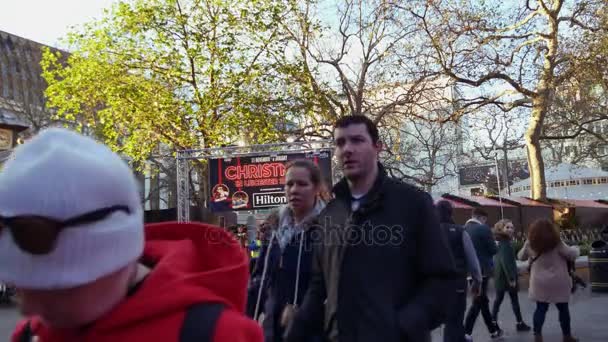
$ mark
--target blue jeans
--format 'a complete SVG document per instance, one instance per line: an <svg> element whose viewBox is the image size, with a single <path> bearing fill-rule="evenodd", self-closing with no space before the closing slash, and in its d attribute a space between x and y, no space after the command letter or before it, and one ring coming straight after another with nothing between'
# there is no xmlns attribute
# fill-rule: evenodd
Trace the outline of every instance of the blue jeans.
<svg viewBox="0 0 608 342"><path fill-rule="evenodd" d="M533 320L533 329L535 335L542 335L542 329L549 306L549 303L543 302L537 302L536 309L534 313ZM568 303L557 303L556 306L559 312L559 320L563 335L566 336L570 336L571 334L570 318L569 307Z"/></svg>

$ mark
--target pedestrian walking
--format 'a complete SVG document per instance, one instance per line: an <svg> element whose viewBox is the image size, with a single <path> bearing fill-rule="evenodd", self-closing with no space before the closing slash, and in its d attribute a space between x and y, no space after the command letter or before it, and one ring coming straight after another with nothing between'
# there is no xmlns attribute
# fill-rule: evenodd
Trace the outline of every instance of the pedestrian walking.
<svg viewBox="0 0 608 342"><path fill-rule="evenodd" d="M563 335L563 342L574 342L579 341L572 336L569 306L569 301L571 296L572 280L568 272L567 262L576 260L579 253L578 248L568 246L561 240L558 228L550 221L542 219L535 222L529 227L528 239L518 254L520 260L529 260L530 277L529 294L530 298L537 303L533 319L533 329L536 342L543 342L542 330L547 312L550 304L555 304L559 312L559 320Z"/></svg>
<svg viewBox="0 0 608 342"><path fill-rule="evenodd" d="M479 295L474 298L466 317L465 322L465 331L469 340L471 335L476 321L481 312L483 319L491 338L497 338L503 336L503 331L495 324L489 307L488 288L489 279L493 276L493 256L497 253L497 248L491 228L486 224L488 216L486 212L480 208L474 208L472 214L472 218L467 221L465 225L466 230L470 236L476 251L482 273L482 282Z"/></svg>
<svg viewBox="0 0 608 342"><path fill-rule="evenodd" d="M436 204L439 220L441 227L447 234L450 247L456 266L459 275L455 280L456 284L455 288L453 301L447 305L449 311L447 317L443 334L444 336L444 342L461 342L465 340L464 317L466 309L467 295L468 286L467 281L467 275L470 274L472 279L472 291L475 296L479 294L482 280L481 271L475 250L472 242L468 234L462 226L455 224L452 217L453 209L451 203L445 200L441 200Z"/></svg>
<svg viewBox="0 0 608 342"><path fill-rule="evenodd" d="M430 338L430 331L444 322L446 317L446 305L454 290L452 279L457 275L445 233L441 230L431 197L422 190L390 177L378 159L382 146L376 125L366 116L357 115L343 117L337 121L334 127L335 154L345 177L333 187L334 198L318 218L322 233L314 251L312 282L287 334L287 341L304 341L318 324L323 324L326 339L332 342L368 342L377 341L390 342L405 341L418 342Z"/></svg>
<svg viewBox="0 0 608 342"><path fill-rule="evenodd" d="M149 341L184 342L261 342L263 338L260 327L243 314L248 276L248 257L231 234L219 228L207 224L166 222L144 226L139 184L132 171L121 157L93 139L65 129L53 128L43 131L14 150L12 158L4 164L0 179L0 281L15 285L19 307L25 318L13 333L12 341L66 342Z"/></svg>
<svg viewBox="0 0 608 342"><path fill-rule="evenodd" d="M512 245L512 240L514 233L514 227L513 222L507 219L504 219L497 222L494 226L493 232L495 237L498 242L498 251L494 258L494 282L496 294L492 310L492 316L495 323L498 327L498 314L506 293L509 295L513 312L516 318L516 330L522 332L530 331L531 329L523 320L520 307L518 294L519 290L518 281L518 272L515 252Z"/></svg>
<svg viewBox="0 0 608 342"><path fill-rule="evenodd" d="M249 293L249 307L254 311L248 313L256 319L263 313L263 325L266 342L278 342L283 341L284 330L291 320L296 309L301 303L310 282L312 261L312 250L315 234L315 219L326 205L320 197L322 186L322 177L319 168L309 160L297 160L287 166L285 181L285 193L288 203L272 213L266 223L270 237L268 242L264 245L252 276L253 280ZM320 326L318 332L311 334L309 341L316 341L321 335Z"/></svg>

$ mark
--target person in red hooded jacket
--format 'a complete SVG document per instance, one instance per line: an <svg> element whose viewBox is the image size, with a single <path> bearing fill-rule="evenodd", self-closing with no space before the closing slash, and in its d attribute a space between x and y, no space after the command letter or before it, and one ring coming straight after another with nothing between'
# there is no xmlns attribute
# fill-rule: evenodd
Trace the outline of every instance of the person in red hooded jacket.
<svg viewBox="0 0 608 342"><path fill-rule="evenodd" d="M13 334L12 341L77 342L165 341L170 342L251 342L263 341L261 328L244 314L248 276L248 257L230 233L210 225L194 223L162 223L145 226L137 181L126 163L108 148L92 139L64 129L53 128L44 131L15 150L0 176L0 281L14 285L17 292L19 307L26 317Z"/></svg>

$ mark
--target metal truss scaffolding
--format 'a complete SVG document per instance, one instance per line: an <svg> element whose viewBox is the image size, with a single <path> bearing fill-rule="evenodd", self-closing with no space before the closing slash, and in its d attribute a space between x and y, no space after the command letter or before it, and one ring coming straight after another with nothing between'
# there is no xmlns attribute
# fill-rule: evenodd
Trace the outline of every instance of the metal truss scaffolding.
<svg viewBox="0 0 608 342"><path fill-rule="evenodd" d="M333 148L333 142L326 140L321 140L317 141L276 143L274 144L266 144L242 146L218 147L214 148L183 150L177 151L176 157L177 173L177 218L179 222L186 222L190 221L190 160L205 160L217 158L230 158L247 156L270 155L277 155L285 153L308 153L306 152L320 153L321 151Z"/></svg>

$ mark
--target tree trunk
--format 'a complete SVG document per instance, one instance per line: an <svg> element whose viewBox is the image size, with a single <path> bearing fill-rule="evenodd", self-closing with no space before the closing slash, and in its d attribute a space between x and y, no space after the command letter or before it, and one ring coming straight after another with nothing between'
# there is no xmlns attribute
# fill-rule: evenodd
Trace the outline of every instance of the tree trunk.
<svg viewBox="0 0 608 342"><path fill-rule="evenodd" d="M160 210L160 177L158 169L153 168L150 176L150 194L149 198L150 204L150 210Z"/></svg>
<svg viewBox="0 0 608 342"><path fill-rule="evenodd" d="M546 186L544 168L544 164L540 142L542 126L545 114L546 106L544 102L546 99L542 98L538 98L533 100L533 107L528 128L526 132L525 137L528 155L528 164L530 175L531 197L536 200L546 200Z"/></svg>
<svg viewBox="0 0 608 342"><path fill-rule="evenodd" d="M547 49L543 63L540 81L537 87L536 95L532 97L532 112L530 118L530 123L525 135L526 143L528 150L528 156L531 185L531 197L536 200L544 200L547 198L543 156L540 141L545 116L550 109L555 87L555 62L558 51L558 14L563 4L563 0L556 0L553 4L552 11L542 10L548 22L549 28L549 34L544 37L547 44Z"/></svg>
<svg viewBox="0 0 608 342"><path fill-rule="evenodd" d="M208 162L201 160L194 160L194 164L193 166L196 171L194 173L197 177L196 181L198 182L198 190L196 185L191 179L191 197L196 207L203 208L207 206L207 198L209 195L209 193Z"/></svg>
<svg viewBox="0 0 608 342"><path fill-rule="evenodd" d="M201 176L200 183L201 181L200 192L201 192L200 197L201 199L198 205L203 208L207 208L208 207L208 203L207 203L210 192L209 183L209 171L208 162L206 162L205 164L204 162L201 172Z"/></svg>

